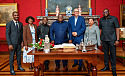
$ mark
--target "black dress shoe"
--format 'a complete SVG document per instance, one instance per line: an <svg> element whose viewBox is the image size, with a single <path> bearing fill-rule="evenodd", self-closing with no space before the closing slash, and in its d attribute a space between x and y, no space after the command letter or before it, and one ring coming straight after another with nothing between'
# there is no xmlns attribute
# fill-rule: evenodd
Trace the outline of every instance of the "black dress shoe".
<svg viewBox="0 0 125 76"><path fill-rule="evenodd" d="M77 63L75 63L71 66L74 67L75 67L79 64Z"/></svg>
<svg viewBox="0 0 125 76"><path fill-rule="evenodd" d="M45 70L49 70L49 67L47 66L45 66Z"/></svg>
<svg viewBox="0 0 125 76"><path fill-rule="evenodd" d="M108 67L105 67L99 71L107 71L111 69Z"/></svg>
<svg viewBox="0 0 125 76"><path fill-rule="evenodd" d="M18 70L24 71L26 70L21 67L18 67L17 71Z"/></svg>
<svg viewBox="0 0 125 76"><path fill-rule="evenodd" d="M82 71L82 66L79 66L78 69L78 71Z"/></svg>
<svg viewBox="0 0 125 76"><path fill-rule="evenodd" d="M117 76L116 72L114 72L116 71L112 72L113 76Z"/></svg>
<svg viewBox="0 0 125 76"><path fill-rule="evenodd" d="M57 67L56 66L55 71L57 71L61 68L59 67Z"/></svg>
<svg viewBox="0 0 125 76"><path fill-rule="evenodd" d="M67 71L68 71L68 67L67 66L63 66L64 70Z"/></svg>
<svg viewBox="0 0 125 76"><path fill-rule="evenodd" d="M16 75L14 70L12 70L10 71L11 75Z"/></svg>

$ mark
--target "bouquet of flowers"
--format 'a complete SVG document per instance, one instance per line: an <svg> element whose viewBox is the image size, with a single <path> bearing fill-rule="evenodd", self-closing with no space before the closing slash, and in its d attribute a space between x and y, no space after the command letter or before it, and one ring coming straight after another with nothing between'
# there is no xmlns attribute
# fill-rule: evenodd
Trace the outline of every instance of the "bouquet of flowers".
<svg viewBox="0 0 125 76"><path fill-rule="evenodd" d="M32 46L33 46L38 49L39 49L39 50L44 48L44 39L40 39L40 42L33 44L28 44ZM50 48L53 48L54 46L54 44L50 43Z"/></svg>

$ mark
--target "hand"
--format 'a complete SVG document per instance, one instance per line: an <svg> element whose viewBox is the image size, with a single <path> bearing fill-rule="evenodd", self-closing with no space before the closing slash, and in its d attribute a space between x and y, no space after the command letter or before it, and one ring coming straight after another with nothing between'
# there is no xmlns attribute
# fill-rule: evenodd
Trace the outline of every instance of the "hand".
<svg viewBox="0 0 125 76"><path fill-rule="evenodd" d="M119 45L119 41L115 41L114 45L117 45L115 46Z"/></svg>
<svg viewBox="0 0 125 76"><path fill-rule="evenodd" d="M72 40L69 40L69 43L72 43Z"/></svg>
<svg viewBox="0 0 125 76"><path fill-rule="evenodd" d="M25 46L25 50L28 50L28 46Z"/></svg>
<svg viewBox="0 0 125 76"><path fill-rule="evenodd" d="M21 47L23 47L23 41L21 44Z"/></svg>
<svg viewBox="0 0 125 76"><path fill-rule="evenodd" d="M76 37L77 36L77 32L72 32L72 35Z"/></svg>
<svg viewBox="0 0 125 76"><path fill-rule="evenodd" d="M54 41L51 41L52 44L54 44Z"/></svg>
<svg viewBox="0 0 125 76"><path fill-rule="evenodd" d="M13 46L11 45L9 45L9 50L13 50Z"/></svg>

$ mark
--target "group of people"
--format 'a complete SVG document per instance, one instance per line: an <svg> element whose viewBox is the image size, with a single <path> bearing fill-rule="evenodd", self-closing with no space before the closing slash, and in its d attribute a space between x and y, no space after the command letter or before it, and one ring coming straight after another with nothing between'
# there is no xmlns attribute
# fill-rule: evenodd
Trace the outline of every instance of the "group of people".
<svg viewBox="0 0 125 76"><path fill-rule="evenodd" d="M63 15L59 14L58 17L57 21L53 22L51 26L47 25L48 20L47 17L43 17L41 26L36 27L38 26L32 23L36 20L31 16L27 17L25 21L28 24L24 26L23 25L22 23L18 21L19 17L19 16L18 12L13 12L12 17L13 15L13 20L7 23L6 26L6 36L7 42L9 46L10 54L10 58L9 62L10 66L10 73L13 75L15 75L13 63L14 55L15 51L17 56L18 70L24 71L26 70L21 67L21 47L25 48L24 49L23 54L27 56L25 60L24 58L23 61L25 64L26 62L31 63L30 68L31 69L33 69L34 56L32 55L28 55L26 54L35 48L29 45L27 44L36 43L39 41L39 38L44 39L47 34L50 38L51 43L53 43L56 45L64 43L71 43L75 44L73 45L80 44L81 40L86 39L86 37L88 41L92 41L92 44L96 44L99 48L101 46L101 42L102 42L102 44L104 55L104 59L105 67L102 69L100 70L103 71L110 70L109 65L109 58L108 60L109 52L109 48L110 50L110 54L112 69L113 76L117 76L116 71L116 45L120 44L119 43L119 25L118 20L116 17L109 15L109 11L108 9L104 9L103 12L103 16L100 20L99 24L99 28L98 26L94 24L94 19L91 18L87 21L89 21L89 26L86 27L84 17L80 16L79 15L79 11L76 7L74 10L74 16L70 17L68 22L63 20ZM71 66L74 67L78 65L79 65L78 70L79 71L83 70L82 69L83 62L80 58L80 60L74 60L74 64ZM63 68L67 71L68 70L67 63L68 65L68 60L62 60L63 64ZM56 66L55 70L58 71L60 68L60 60L55 60ZM49 69L48 64L49 66L49 60L45 60L47 61L44 61L45 65L45 69L47 70ZM100 39L100 34L101 36L101 41Z"/></svg>

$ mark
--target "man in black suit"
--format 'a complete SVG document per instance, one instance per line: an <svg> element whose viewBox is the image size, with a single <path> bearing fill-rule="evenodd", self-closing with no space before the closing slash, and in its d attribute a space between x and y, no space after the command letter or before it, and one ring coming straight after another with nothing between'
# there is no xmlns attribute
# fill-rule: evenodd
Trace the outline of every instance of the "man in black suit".
<svg viewBox="0 0 125 76"><path fill-rule="evenodd" d="M119 43L119 25L117 17L109 15L109 9L104 9L103 12L103 16L100 20L99 28L100 28L101 39L103 48L104 56L104 61L105 67L102 69L100 70L103 71L110 70L109 65L109 58L108 60L109 53L109 49L110 51L110 57L112 69L112 72L113 76L117 76L116 71L116 45L120 44Z"/></svg>
<svg viewBox="0 0 125 76"><path fill-rule="evenodd" d="M21 65L21 44L23 47L23 24L22 23L18 21L19 17L19 16L18 12L14 12L12 13L13 19L13 20L7 23L6 26L6 37L9 48L10 54L9 64L10 66L10 71L11 75L15 75L13 63L14 58L14 54L16 51L17 61L18 66L17 70L25 71L26 70L22 68Z"/></svg>

